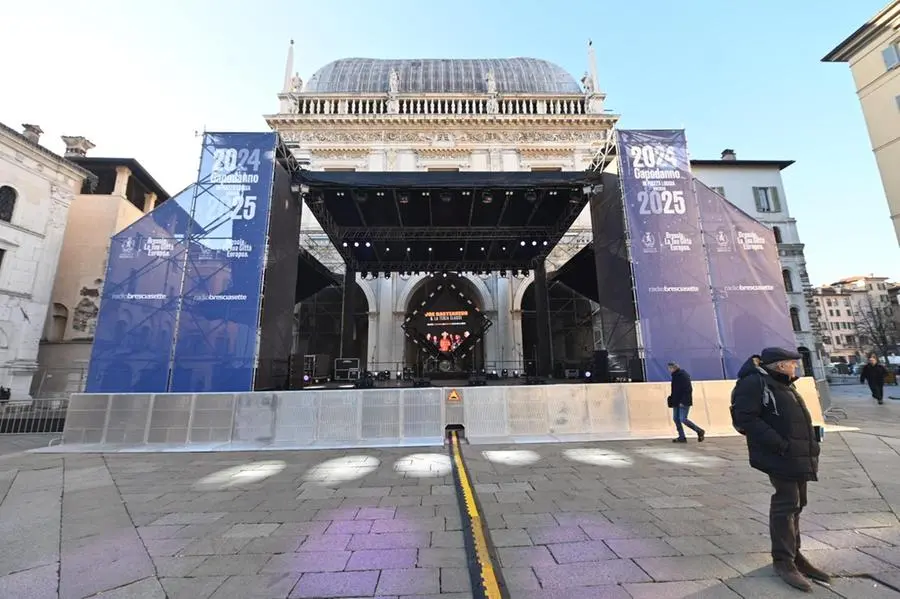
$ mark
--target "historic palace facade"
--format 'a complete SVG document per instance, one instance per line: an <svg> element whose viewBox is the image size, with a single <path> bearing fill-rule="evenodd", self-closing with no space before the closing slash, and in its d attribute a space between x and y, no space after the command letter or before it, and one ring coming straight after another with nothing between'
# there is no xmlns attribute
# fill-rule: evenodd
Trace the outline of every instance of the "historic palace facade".
<svg viewBox="0 0 900 599"><path fill-rule="evenodd" d="M322 67L305 83L293 71L291 47L278 112L265 119L292 146L298 159L313 170L427 171L582 171L589 168L597 155L608 151L617 117L604 109L604 94L596 87L596 69L592 66L579 83L562 68L542 60L523 58L496 60L403 60L341 59ZM531 273L465 273L472 299L493 323L484 340L483 363L487 369L521 369L529 357L527 332L523 341L523 310L527 318ZM366 300L366 320L358 334L367 341L358 348L370 370L395 370L413 361L400 326L412 302L425 286L429 275L417 273L386 278L377 274L356 278ZM589 301L551 291L551 301L560 307L554 314L554 354L556 361L588 360L595 346ZM333 272L343 272L343 264L315 220L304 205L301 245ZM546 261L550 273L591 241L590 215L586 209Z"/></svg>

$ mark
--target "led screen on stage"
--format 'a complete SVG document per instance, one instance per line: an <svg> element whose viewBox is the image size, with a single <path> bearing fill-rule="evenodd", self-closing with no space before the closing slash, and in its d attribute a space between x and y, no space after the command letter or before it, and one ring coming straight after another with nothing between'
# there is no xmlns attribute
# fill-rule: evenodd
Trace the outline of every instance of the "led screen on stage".
<svg viewBox="0 0 900 599"><path fill-rule="evenodd" d="M481 337L489 324L488 320L461 291L454 283L439 284L418 307L408 315L403 327L407 334L428 353L436 356L441 355L462 358Z"/></svg>

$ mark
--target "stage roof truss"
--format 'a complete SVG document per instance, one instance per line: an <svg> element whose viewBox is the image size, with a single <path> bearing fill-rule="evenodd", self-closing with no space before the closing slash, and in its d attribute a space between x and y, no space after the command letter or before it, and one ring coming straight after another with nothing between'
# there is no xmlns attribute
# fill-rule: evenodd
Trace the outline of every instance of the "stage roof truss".
<svg viewBox="0 0 900 599"><path fill-rule="evenodd" d="M300 170L294 179L304 199L338 253L352 269L362 272L463 272L529 268L547 257L581 212L600 183L599 172L500 172L314 172Z"/></svg>

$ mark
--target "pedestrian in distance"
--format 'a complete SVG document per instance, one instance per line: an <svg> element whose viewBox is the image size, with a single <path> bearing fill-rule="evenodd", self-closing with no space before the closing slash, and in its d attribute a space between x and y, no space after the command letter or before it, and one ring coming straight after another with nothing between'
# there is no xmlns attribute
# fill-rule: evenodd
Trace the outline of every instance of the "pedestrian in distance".
<svg viewBox="0 0 900 599"><path fill-rule="evenodd" d="M798 353L780 348L766 348L761 352L758 366L751 357L740 369L733 397L733 426L746 435L750 466L768 475L775 492L771 498L769 520L773 566L779 577L792 587L806 591L813 590L808 578L828 583L831 579L826 573L812 565L801 553L800 515L807 502L807 482L817 481L820 429L813 426L810 413L794 384L800 358Z"/></svg>
<svg viewBox="0 0 900 599"><path fill-rule="evenodd" d="M669 407L673 409L673 419L679 436L672 442L679 443L686 443L687 439L684 430L684 425L698 434L698 443L705 440L705 431L688 419L689 414L692 404L692 384L690 375L675 362L668 362L668 369L671 375L671 390L667 401Z"/></svg>
<svg viewBox="0 0 900 599"><path fill-rule="evenodd" d="M872 354L868 357L868 362L861 370L860 383L868 383L873 398L877 400L878 404L883 404L884 385L887 374L886 368L878 362L876 355Z"/></svg>

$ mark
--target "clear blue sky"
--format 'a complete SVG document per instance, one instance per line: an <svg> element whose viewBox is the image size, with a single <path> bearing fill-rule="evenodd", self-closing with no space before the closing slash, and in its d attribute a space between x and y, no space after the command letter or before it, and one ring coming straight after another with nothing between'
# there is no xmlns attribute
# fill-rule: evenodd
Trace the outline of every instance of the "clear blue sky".
<svg viewBox="0 0 900 599"><path fill-rule="evenodd" d="M159 0L152 2L32 0L0 4L0 24L20 23L0 36L0 79L3 83L0 121L16 128L25 121L43 126L48 147L61 152L60 134L84 135L97 144L94 155L137 157L172 194L194 178L199 148L194 130L264 130L263 114L276 111L288 40L296 39L296 68L304 79L323 64L340 57L539 57L558 63L578 77L586 70L585 41L593 38L598 57L599 83L608 95L607 106L621 114L622 128L686 128L693 158L717 158L724 147L736 148L740 158L797 160L784 174L787 197L806 245L810 274L815 285L870 271L900 280L900 255L848 66L818 62L822 56L879 10L887 0L759 0L735 3L718 0L555 1L315 1Z"/></svg>

